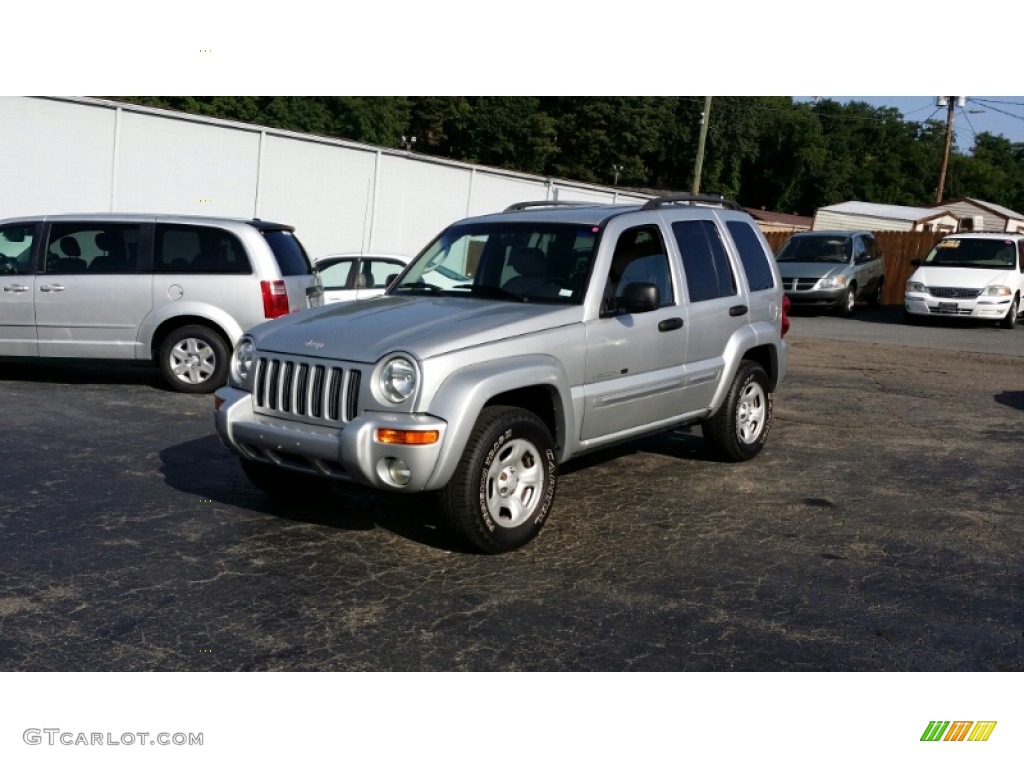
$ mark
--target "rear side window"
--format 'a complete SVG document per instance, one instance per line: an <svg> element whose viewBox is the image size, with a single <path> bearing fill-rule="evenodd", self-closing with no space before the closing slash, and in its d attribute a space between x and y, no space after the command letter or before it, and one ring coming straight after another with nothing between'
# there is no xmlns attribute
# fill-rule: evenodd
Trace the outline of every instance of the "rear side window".
<svg viewBox="0 0 1024 768"><path fill-rule="evenodd" d="M736 282L718 230L713 222L705 220L673 222L672 229L682 256L690 301L697 302L733 295L737 293Z"/></svg>
<svg viewBox="0 0 1024 768"><path fill-rule="evenodd" d="M0 228L0 276L7 274L28 274L31 269L31 260L32 246L35 239L36 225L10 225Z"/></svg>
<svg viewBox="0 0 1024 768"><path fill-rule="evenodd" d="M171 224L157 224L155 232L154 259L154 271L163 273L248 274L252 269L244 249L239 240L230 232L214 227Z"/></svg>
<svg viewBox="0 0 1024 768"><path fill-rule="evenodd" d="M136 273L141 226L137 224L92 222L58 222L51 225L43 270L49 274L109 273L118 274Z"/></svg>
<svg viewBox="0 0 1024 768"><path fill-rule="evenodd" d="M729 221L727 227L737 247L746 278L751 291L769 290L775 287L774 277L769 263L767 254L752 226L744 222Z"/></svg>
<svg viewBox="0 0 1024 768"><path fill-rule="evenodd" d="M310 275L312 271L308 257L303 247L293 233L287 230L279 230L269 229L260 231L273 252L283 277L302 275Z"/></svg>

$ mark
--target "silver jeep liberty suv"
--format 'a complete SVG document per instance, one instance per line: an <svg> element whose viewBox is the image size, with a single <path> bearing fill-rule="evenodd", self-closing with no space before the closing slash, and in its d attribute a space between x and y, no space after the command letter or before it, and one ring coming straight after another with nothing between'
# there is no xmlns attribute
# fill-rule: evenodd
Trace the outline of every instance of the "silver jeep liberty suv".
<svg viewBox="0 0 1024 768"><path fill-rule="evenodd" d="M469 218L450 225L417 256L378 299L318 308L256 326L240 340L232 360L229 385L217 390L215 420L222 442L239 456L248 479L267 492L298 499L304 482L330 478L405 493L436 491L444 517L465 544L490 554L515 549L536 537L551 510L562 462L610 444L700 422L709 451L729 461L749 460L763 448L770 429L774 394L787 368L787 304L772 252L751 218L734 202L711 196L672 195L633 205L548 202L519 203L498 214Z"/></svg>

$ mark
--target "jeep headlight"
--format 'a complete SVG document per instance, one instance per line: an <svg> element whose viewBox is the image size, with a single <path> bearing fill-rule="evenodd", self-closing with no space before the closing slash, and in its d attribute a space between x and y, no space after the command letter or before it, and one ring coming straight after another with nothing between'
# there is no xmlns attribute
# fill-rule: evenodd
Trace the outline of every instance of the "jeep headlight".
<svg viewBox="0 0 1024 768"><path fill-rule="evenodd" d="M842 275L823 278L820 282L820 287L824 289L838 288L844 286L846 283L846 277Z"/></svg>
<svg viewBox="0 0 1024 768"><path fill-rule="evenodd" d="M408 359L400 357L396 357L389 360L381 369L379 376L380 392L391 402L397 404L403 402L413 394L416 388L418 377L416 366Z"/></svg>
<svg viewBox="0 0 1024 768"><path fill-rule="evenodd" d="M1010 296L1012 292L1011 292L1010 288L1004 285L990 285L983 289L980 294L981 296L998 297L1003 297Z"/></svg>
<svg viewBox="0 0 1024 768"><path fill-rule="evenodd" d="M255 345L251 338L243 337L235 349L232 359L232 372L237 382L243 385L247 383L253 364L255 357Z"/></svg>
<svg viewBox="0 0 1024 768"><path fill-rule="evenodd" d="M906 284L906 293L927 293L928 291L926 284L916 281L908 281Z"/></svg>

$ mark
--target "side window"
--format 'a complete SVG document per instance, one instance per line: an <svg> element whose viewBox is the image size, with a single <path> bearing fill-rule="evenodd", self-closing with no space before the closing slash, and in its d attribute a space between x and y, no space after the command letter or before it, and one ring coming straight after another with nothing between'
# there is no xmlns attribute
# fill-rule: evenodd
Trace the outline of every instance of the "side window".
<svg viewBox="0 0 1024 768"><path fill-rule="evenodd" d="M1020 239L1022 240L1018 240L1018 267L1019 271L1024 272L1024 239Z"/></svg>
<svg viewBox="0 0 1024 768"><path fill-rule="evenodd" d="M43 270L49 274L103 273L112 274L131 274L136 272L141 226L137 224L92 222L59 222L51 225Z"/></svg>
<svg viewBox="0 0 1024 768"><path fill-rule="evenodd" d="M659 228L653 224L626 229L619 237L613 255L605 291L604 310L614 310L615 299L621 296L626 285L636 282L651 282L658 288L659 306L669 306L675 303L667 254Z"/></svg>
<svg viewBox="0 0 1024 768"><path fill-rule="evenodd" d="M682 256L690 301L697 302L733 295L737 293L736 281L718 229L713 222L707 220L676 221L671 226Z"/></svg>
<svg viewBox="0 0 1024 768"><path fill-rule="evenodd" d="M354 261L349 259L340 261L320 269L319 273L322 281L324 290L343 290L348 288L349 278Z"/></svg>
<svg viewBox="0 0 1024 768"><path fill-rule="evenodd" d="M361 269L361 273L364 277L365 288L383 288L387 286L389 278L401 272L404 267L400 262L378 259L364 259Z"/></svg>
<svg viewBox="0 0 1024 768"><path fill-rule="evenodd" d="M0 276L11 274L21 275L30 273L32 247L35 237L35 227L31 225L10 225L0 228Z"/></svg>
<svg viewBox="0 0 1024 768"><path fill-rule="evenodd" d="M228 274L251 273L252 269L244 249L236 237L228 231L213 227L171 224L158 224L155 231L154 272Z"/></svg>
<svg viewBox="0 0 1024 768"><path fill-rule="evenodd" d="M736 245L748 284L751 291L769 290L775 287L775 283L768 256L752 226L744 222L736 221L728 221L727 227Z"/></svg>
<svg viewBox="0 0 1024 768"><path fill-rule="evenodd" d="M853 255L855 262L864 260L869 253L865 240L862 236L855 236L853 244Z"/></svg>

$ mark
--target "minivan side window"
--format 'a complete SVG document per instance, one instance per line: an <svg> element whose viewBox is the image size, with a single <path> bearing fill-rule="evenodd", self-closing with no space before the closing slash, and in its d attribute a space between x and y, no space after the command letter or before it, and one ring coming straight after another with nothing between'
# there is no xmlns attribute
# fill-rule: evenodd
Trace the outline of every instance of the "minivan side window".
<svg viewBox="0 0 1024 768"><path fill-rule="evenodd" d="M0 276L12 274L19 275L28 274L31 270L31 258L35 229L34 225L22 224L20 225L10 225L0 228Z"/></svg>
<svg viewBox="0 0 1024 768"><path fill-rule="evenodd" d="M89 221L91 222L54 222L50 227L48 242L45 253L44 272L48 274L73 274L86 273L131 274L136 272L141 228L140 224Z"/></svg>
<svg viewBox="0 0 1024 768"><path fill-rule="evenodd" d="M726 225L737 247L750 290L755 291L768 290L775 287L774 278L767 254L752 226L745 222L735 221L729 221Z"/></svg>
<svg viewBox="0 0 1024 768"><path fill-rule="evenodd" d="M682 257L690 301L698 302L737 294L736 282L718 230L713 222L706 220L674 221L672 229Z"/></svg>
<svg viewBox="0 0 1024 768"><path fill-rule="evenodd" d="M243 246L235 236L226 230L215 227L173 224L156 224L153 271L162 273L251 274L252 268Z"/></svg>

